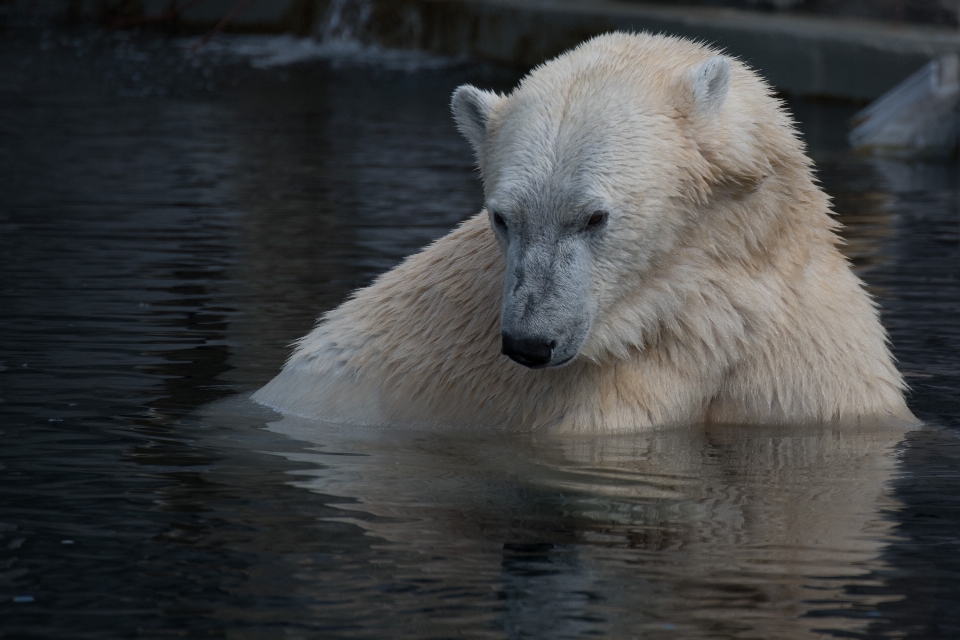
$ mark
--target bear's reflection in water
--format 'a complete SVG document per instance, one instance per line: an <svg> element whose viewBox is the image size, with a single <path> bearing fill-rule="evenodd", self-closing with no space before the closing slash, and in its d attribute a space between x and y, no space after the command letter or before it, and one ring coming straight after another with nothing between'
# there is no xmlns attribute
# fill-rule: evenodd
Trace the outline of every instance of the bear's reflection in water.
<svg viewBox="0 0 960 640"><path fill-rule="evenodd" d="M808 638L822 630L856 632L868 625L879 598L868 594L883 566L881 555L892 526L885 514L899 507L888 491L903 430L776 429L719 426L680 428L616 437L566 438L491 434L482 437L440 432L417 432L341 426L286 416L268 426L271 430L313 444L307 451L282 455L314 465L295 480L299 486L333 497L345 520L361 526L412 572L443 583L445 589L417 598L415 607L434 612L428 626L443 630L444 593L484 585L498 591L504 607L500 636L554 638L601 632L616 637L681 637ZM402 571L398 564L380 571Z"/></svg>

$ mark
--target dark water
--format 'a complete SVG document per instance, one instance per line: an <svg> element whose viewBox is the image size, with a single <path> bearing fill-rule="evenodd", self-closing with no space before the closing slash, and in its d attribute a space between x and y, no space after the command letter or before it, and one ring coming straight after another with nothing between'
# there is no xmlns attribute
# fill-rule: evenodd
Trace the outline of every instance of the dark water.
<svg viewBox="0 0 960 640"><path fill-rule="evenodd" d="M452 88L465 81L505 90L517 73L470 64L376 53L263 68L291 43L236 39L195 58L160 36L119 34L10 22L0 39L0 638L448 638L663 638L960 638L960 199L957 164L914 165L853 158L843 151L844 121L854 106L792 103L844 224L849 254L881 304L897 356L913 388L910 404L928 426L908 433L684 428L632 437L562 440L384 432L283 419L244 400L280 368L288 343L308 330L317 314L479 208L480 191L467 146L454 131L446 107Z"/></svg>

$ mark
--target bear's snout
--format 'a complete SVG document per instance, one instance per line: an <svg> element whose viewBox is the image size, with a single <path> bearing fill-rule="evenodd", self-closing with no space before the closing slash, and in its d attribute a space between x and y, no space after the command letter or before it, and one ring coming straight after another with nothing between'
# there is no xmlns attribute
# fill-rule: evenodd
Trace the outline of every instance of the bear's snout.
<svg viewBox="0 0 960 640"><path fill-rule="evenodd" d="M502 348L501 353L521 365L531 368L542 368L549 365L553 350L556 345L555 341L548 341L541 338L517 338L503 331L502 336Z"/></svg>

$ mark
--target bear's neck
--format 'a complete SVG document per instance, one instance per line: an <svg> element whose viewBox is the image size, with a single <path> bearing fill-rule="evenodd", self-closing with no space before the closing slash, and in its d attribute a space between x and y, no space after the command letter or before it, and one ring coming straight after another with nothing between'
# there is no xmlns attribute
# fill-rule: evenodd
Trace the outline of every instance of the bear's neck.
<svg viewBox="0 0 960 640"><path fill-rule="evenodd" d="M813 183L806 165L784 166L765 179L715 188L708 202L698 206L673 248L650 261L657 266L638 280L638 288L598 322L596 341L591 359L601 362L605 356L624 357L629 351L648 351L669 344L698 349L700 359L730 361L759 327L784 326L792 321L782 310L799 304L810 310L829 302L815 296L809 278L837 272L849 276L837 280L839 295L865 297L838 249L837 224L830 215L828 197ZM605 327L620 327L617 337ZM622 332L623 326L631 326L631 332Z"/></svg>

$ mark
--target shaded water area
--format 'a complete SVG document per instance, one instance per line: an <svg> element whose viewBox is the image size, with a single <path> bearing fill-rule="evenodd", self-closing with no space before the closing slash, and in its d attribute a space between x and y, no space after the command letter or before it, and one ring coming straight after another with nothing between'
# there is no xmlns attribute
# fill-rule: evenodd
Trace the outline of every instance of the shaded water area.
<svg viewBox="0 0 960 640"><path fill-rule="evenodd" d="M245 399L278 371L291 341L307 332L318 314L477 210L482 196L470 154L448 117L448 95L462 82L505 90L518 79L517 71L408 54L315 50L284 39L226 38L198 57L184 53L184 43L156 35L74 30L43 24L10 24L0 43L0 638L576 638L960 638L960 195L957 164L911 164L851 157L844 149L845 120L857 106L791 102L845 228L848 255L877 298L924 428L905 433L755 428L676 429L628 437L577 439L381 430L285 419Z"/></svg>

